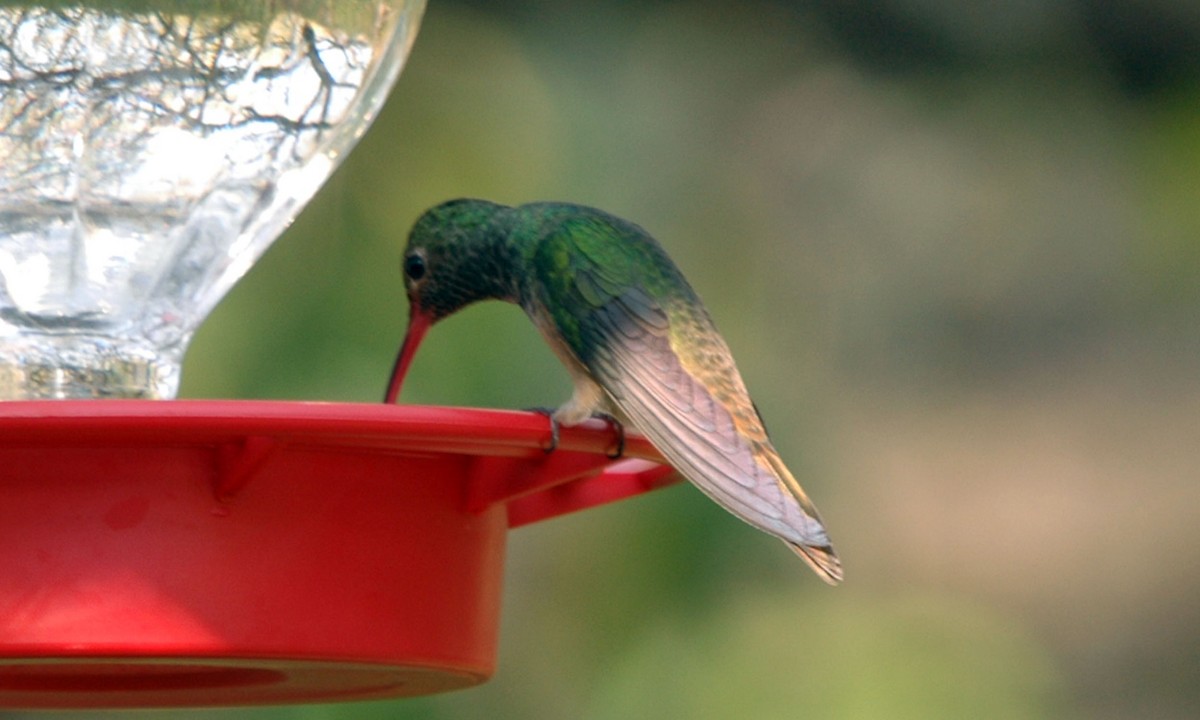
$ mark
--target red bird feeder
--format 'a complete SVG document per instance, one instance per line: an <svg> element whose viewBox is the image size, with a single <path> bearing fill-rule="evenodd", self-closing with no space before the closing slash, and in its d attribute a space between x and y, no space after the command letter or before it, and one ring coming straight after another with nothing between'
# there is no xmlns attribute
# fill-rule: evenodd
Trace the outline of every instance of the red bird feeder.
<svg viewBox="0 0 1200 720"><path fill-rule="evenodd" d="M423 695L485 682L494 670L506 532L510 528L641 493L672 482L674 475L644 438L629 437L623 460L608 459L615 435L601 420L563 430L557 451L543 452L550 435L546 417L529 413L432 407L279 402L118 400L0 403L0 657L0 707L75 708L235 705L353 700Z"/></svg>
<svg viewBox="0 0 1200 720"><path fill-rule="evenodd" d="M494 669L505 539L509 528L643 492L671 481L671 472L644 439L629 437L625 460L612 461L613 432L602 421L563 430L556 452L542 452L551 437L547 418L535 414L406 406L175 400L183 352L199 323L303 206L373 120L413 43L424 1L388 0L378 3L183 3L171 13L145 12L138 3L61 9L56 2L0 10L7 54L0 54L4 212L0 214L0 572L0 708L80 708L267 704L412 696L484 682ZM79 78L47 90L45 77Z"/></svg>

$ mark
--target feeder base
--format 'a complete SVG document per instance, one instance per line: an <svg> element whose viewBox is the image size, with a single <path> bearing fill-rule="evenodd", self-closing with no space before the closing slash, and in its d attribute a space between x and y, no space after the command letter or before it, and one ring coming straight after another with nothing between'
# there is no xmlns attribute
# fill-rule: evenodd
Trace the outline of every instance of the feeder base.
<svg viewBox="0 0 1200 720"><path fill-rule="evenodd" d="M486 680L487 675L450 672L443 668L285 660L181 659L91 659L70 658L34 660L0 659L0 695L7 707L73 709L105 709L137 707L182 707L229 706L361 700L418 696L473 686Z"/></svg>
<svg viewBox="0 0 1200 720"><path fill-rule="evenodd" d="M613 462L603 456L612 439L604 423L565 429L558 452L543 453L546 418L527 413L404 406L261 402L105 400L103 401L0 402L0 708L113 708L275 704L414 696L463 688L485 681L494 670L506 534L509 528L650 490L669 481L670 469L657 463L646 441L634 437L626 448L642 457Z"/></svg>

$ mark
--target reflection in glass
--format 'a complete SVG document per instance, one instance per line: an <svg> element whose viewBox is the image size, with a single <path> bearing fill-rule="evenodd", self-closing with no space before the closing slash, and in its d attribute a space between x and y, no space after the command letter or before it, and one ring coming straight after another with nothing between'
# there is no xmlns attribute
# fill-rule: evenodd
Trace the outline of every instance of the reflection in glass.
<svg viewBox="0 0 1200 720"><path fill-rule="evenodd" d="M412 44L424 0L320 2L262 0L232 3L171 0L141 2L0 4L0 343L0 398L85 397L173 397L183 352L196 326L313 194L376 113Z"/></svg>

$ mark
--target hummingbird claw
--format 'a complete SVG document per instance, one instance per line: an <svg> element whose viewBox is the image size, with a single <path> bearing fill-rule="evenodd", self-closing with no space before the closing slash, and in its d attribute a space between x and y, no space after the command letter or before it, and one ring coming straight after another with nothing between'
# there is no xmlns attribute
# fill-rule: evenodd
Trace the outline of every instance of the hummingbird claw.
<svg viewBox="0 0 1200 720"><path fill-rule="evenodd" d="M546 416L549 420L551 431L551 439L549 447L542 447L542 450L547 454L554 452L558 447L560 436L560 423L554 416L554 410L543 407L528 408L528 411L540 414Z"/></svg>
<svg viewBox="0 0 1200 720"><path fill-rule="evenodd" d="M616 435L616 447L614 452L606 452L606 456L610 459L619 459L623 457L625 449L626 439L626 435L624 425L614 416L608 413L597 411L592 416L601 419L608 423Z"/></svg>
<svg viewBox="0 0 1200 720"><path fill-rule="evenodd" d="M553 413L547 413L547 417L549 421L551 429L551 441L550 446L543 449L546 454L550 454L556 450L558 446L560 437L560 425L558 421L554 416Z"/></svg>

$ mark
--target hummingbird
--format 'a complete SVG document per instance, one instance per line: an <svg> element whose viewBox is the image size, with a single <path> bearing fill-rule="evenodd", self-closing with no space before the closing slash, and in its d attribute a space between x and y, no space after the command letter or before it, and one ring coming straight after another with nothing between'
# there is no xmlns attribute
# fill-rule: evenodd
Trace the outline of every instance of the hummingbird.
<svg viewBox="0 0 1200 720"><path fill-rule="evenodd" d="M435 206L420 216L410 232L401 263L410 311L407 331L389 384L387 402L394 402L419 344L432 325L474 302L493 299L515 303L524 310L569 372L574 385L570 399L551 414L551 424L574 425L601 414L646 436L673 468L729 512L758 529L779 538L830 585L843 580L843 570L817 510L775 450L726 343L696 292L656 240L639 226L595 208L566 203L540 202L513 207L477 199L456 199Z"/></svg>

